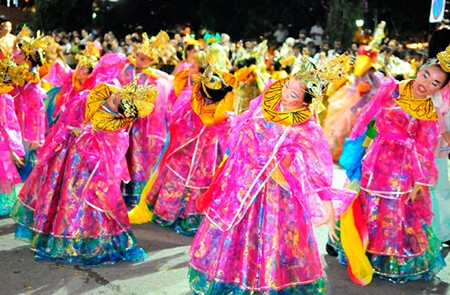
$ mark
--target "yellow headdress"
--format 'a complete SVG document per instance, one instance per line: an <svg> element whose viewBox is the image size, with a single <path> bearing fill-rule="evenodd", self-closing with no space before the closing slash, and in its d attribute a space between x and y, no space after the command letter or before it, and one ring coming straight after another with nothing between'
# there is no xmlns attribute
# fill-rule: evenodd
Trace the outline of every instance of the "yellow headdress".
<svg viewBox="0 0 450 295"><path fill-rule="evenodd" d="M37 31L35 39L29 35L29 30L27 30L25 26L21 31L18 36L20 47L25 53L29 57L33 52L37 52L39 50L45 50L47 47L48 43L45 35L41 35L40 31Z"/></svg>
<svg viewBox="0 0 450 295"><path fill-rule="evenodd" d="M13 62L11 58L7 58L0 60L0 93L7 93L13 89L12 83L19 85L23 85L25 80L25 76L28 71L28 67L25 65L18 66Z"/></svg>
<svg viewBox="0 0 450 295"><path fill-rule="evenodd" d="M448 73L450 73L450 46L448 46L445 51L443 51L437 54L437 58L442 69Z"/></svg>
<svg viewBox="0 0 450 295"><path fill-rule="evenodd" d="M143 33L142 36L142 42L138 50L140 52L151 59L152 60L158 60L159 54L158 49L160 48L169 42L170 38L166 32L162 31L159 34L151 39L149 38L148 37L147 33Z"/></svg>
<svg viewBox="0 0 450 295"><path fill-rule="evenodd" d="M78 64L89 68L94 68L97 64L100 57L100 53L98 48L95 46L93 42L87 42L86 47L86 48L82 54L78 54L74 57L78 60Z"/></svg>
<svg viewBox="0 0 450 295"><path fill-rule="evenodd" d="M317 114L323 111L325 108L322 102L324 88L328 83L345 77L351 67L350 58L345 54L326 60L320 61L316 64L310 62L308 58L304 56L298 70L294 75L294 78L306 85L306 90L314 97L311 105Z"/></svg>
<svg viewBox="0 0 450 295"><path fill-rule="evenodd" d="M46 36L42 34L42 36L40 31L37 31L35 38L30 36L30 31L25 25L21 31L18 35L18 45L20 49L24 52L27 57L31 57L37 61L36 58L39 58L42 64L44 60L44 53L48 46L48 42Z"/></svg>
<svg viewBox="0 0 450 295"><path fill-rule="evenodd" d="M119 92L121 99L121 104L124 109L124 113L125 117L129 118L138 117L144 117L148 115L152 112L154 105L158 92L157 88L152 85L137 85L137 79L134 79L133 81L123 87Z"/></svg>
<svg viewBox="0 0 450 295"><path fill-rule="evenodd" d="M192 80L193 84L199 84L201 88L207 97L207 98L211 99L211 95L209 94L209 90L220 90L225 86L229 86L234 87L237 80L235 76L229 73L219 70L214 69L214 67L210 65L206 69L202 75L198 74L192 76Z"/></svg>
<svg viewBox="0 0 450 295"><path fill-rule="evenodd" d="M223 46L218 43L213 43L206 48L196 53L196 59L198 60L202 67L206 68L209 65L214 65L215 68L222 71L226 71L231 64L226 52L223 47Z"/></svg>
<svg viewBox="0 0 450 295"><path fill-rule="evenodd" d="M184 38L184 40L185 46L192 45L197 46L201 46L203 45L203 41L201 40L196 40L194 37L194 35L186 34Z"/></svg>

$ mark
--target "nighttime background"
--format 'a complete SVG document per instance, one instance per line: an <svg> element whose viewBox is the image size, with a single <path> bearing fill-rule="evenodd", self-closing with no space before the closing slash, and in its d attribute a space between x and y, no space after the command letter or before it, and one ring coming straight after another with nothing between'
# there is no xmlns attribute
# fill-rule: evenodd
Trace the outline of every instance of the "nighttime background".
<svg viewBox="0 0 450 295"><path fill-rule="evenodd" d="M207 29L211 32L228 33L233 40L259 37L274 31L278 22L283 22L289 29L292 36L297 36L299 29L309 29L318 19L333 41L337 37L349 43L356 29L355 19L364 19L367 30L373 30L375 24L382 20L387 22L387 35L407 42L424 41L437 26L428 22L431 0L299 0L295 1L281 0L186 0L182 1L170 0L117 0L113 1L101 0L46 0L24 1L17 1L20 8L32 11L29 26L47 32L54 30L79 30L83 28L94 29L103 32L111 30L119 36L138 30L145 31L152 35L163 29L169 31L177 26L189 25L193 32L203 32ZM4 5L9 2L11 6L14 1L0 1Z"/></svg>

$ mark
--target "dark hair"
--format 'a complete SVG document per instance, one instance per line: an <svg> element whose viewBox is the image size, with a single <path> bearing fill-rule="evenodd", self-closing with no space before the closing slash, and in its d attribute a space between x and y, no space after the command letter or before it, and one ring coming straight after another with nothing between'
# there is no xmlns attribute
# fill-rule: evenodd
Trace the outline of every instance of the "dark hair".
<svg viewBox="0 0 450 295"><path fill-rule="evenodd" d="M118 113L126 117L125 114L125 109L122 102L124 101L122 100L121 100L118 106ZM138 111L137 107L133 104L130 106L130 110L131 109L133 114L135 115L130 118L137 118L138 116ZM128 116L127 118L129 118Z"/></svg>
<svg viewBox="0 0 450 295"><path fill-rule="evenodd" d="M187 52L192 50L195 49L195 45L191 44L187 45L184 51L184 58L187 58Z"/></svg>
<svg viewBox="0 0 450 295"><path fill-rule="evenodd" d="M450 29L444 27L444 28L435 31L431 36L430 41L429 39L428 52L429 58L435 58L439 52L444 51L449 44L450 36Z"/></svg>
<svg viewBox="0 0 450 295"><path fill-rule="evenodd" d="M310 91L306 90L305 92L304 90L304 97L303 99L304 103L310 104L312 102L313 98L312 93L311 95Z"/></svg>
<svg viewBox="0 0 450 295"><path fill-rule="evenodd" d="M277 71L281 70L282 68L282 66L280 62L279 61L275 61L273 64L274 70Z"/></svg>
<svg viewBox="0 0 450 295"><path fill-rule="evenodd" d="M222 81L222 87L219 89L211 89L205 86L204 87L200 86L200 91L203 97L205 97L215 102L219 102L220 101L225 97L227 93L233 90L234 89L230 86L224 83L223 79L221 79Z"/></svg>

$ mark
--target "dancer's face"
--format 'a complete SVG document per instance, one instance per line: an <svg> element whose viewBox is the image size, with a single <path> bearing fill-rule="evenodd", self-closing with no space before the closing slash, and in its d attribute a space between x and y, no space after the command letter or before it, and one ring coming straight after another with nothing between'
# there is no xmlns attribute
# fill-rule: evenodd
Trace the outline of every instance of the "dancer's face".
<svg viewBox="0 0 450 295"><path fill-rule="evenodd" d="M121 98L118 92L112 94L107 100L108 105L113 111L118 112L118 108L121 101Z"/></svg>
<svg viewBox="0 0 450 295"><path fill-rule="evenodd" d="M85 81L89 76L90 75L89 68L85 66L78 66L76 69L76 78L82 81Z"/></svg>
<svg viewBox="0 0 450 295"><path fill-rule="evenodd" d="M432 65L423 69L418 73L416 78L412 86L412 91L415 98L421 98L426 97L436 92L442 88L447 77L447 73L446 73L437 65Z"/></svg>
<svg viewBox="0 0 450 295"><path fill-rule="evenodd" d="M285 110L294 110L299 108L304 105L304 95L305 95L304 91L305 85L300 82L295 78L291 78L282 88L282 105Z"/></svg>
<svg viewBox="0 0 450 295"><path fill-rule="evenodd" d="M151 65L152 64L152 60L147 56L140 52L139 51L136 55L136 66L140 69L144 69Z"/></svg>

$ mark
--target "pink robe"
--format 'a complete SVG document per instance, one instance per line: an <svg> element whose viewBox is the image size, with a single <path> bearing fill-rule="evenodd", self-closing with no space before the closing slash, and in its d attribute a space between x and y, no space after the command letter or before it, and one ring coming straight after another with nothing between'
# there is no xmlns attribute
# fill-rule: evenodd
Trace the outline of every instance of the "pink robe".
<svg viewBox="0 0 450 295"><path fill-rule="evenodd" d="M25 155L19 123L14 110L14 102L13 97L9 94L0 94L0 216L10 215L9 214L16 199L14 189L18 184L22 183L22 181L16 167L10 158L10 152L13 151L20 157L24 157Z"/></svg>
<svg viewBox="0 0 450 295"><path fill-rule="evenodd" d="M259 107L253 110L253 103L250 111L243 114L232 131L228 143L230 154L222 170L211 184L209 192L211 197L210 206L189 250L189 265L194 274L202 274L191 276L191 287L195 290L205 281L224 286L229 290L267 291L294 288L314 284L320 281L323 275L321 263L312 225L324 217L325 209L322 200L332 200L337 217L348 207L356 194L351 191L331 188L333 173L333 164L329 148L321 128L313 118L301 124L286 126L265 120ZM262 101L259 97L253 101ZM214 289L212 293L221 291Z"/></svg>
<svg viewBox="0 0 450 295"><path fill-rule="evenodd" d="M438 175L433 152L437 141L438 131L438 120L427 121L414 118L397 105L393 98L398 97L398 82L389 76L371 100L364 108L350 136L352 139L364 133L367 124L375 117L378 134L369 147L362 163L362 172L360 197L362 205L363 214L368 227L369 241L367 250L373 267L376 273L395 280L405 281L409 279L416 279L422 275L427 278L436 274L445 263L439 250L439 242L431 231L432 212L429 187L435 183ZM422 185L424 189L414 201L406 201L415 183Z"/></svg>

